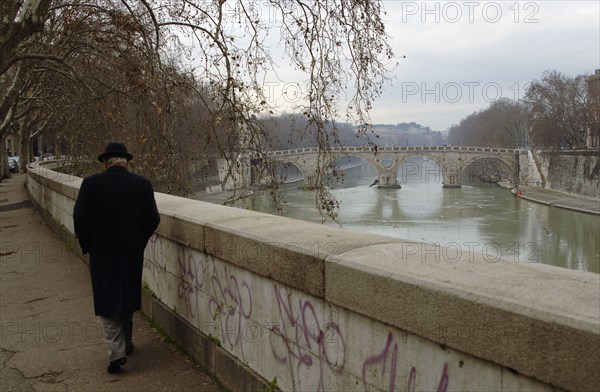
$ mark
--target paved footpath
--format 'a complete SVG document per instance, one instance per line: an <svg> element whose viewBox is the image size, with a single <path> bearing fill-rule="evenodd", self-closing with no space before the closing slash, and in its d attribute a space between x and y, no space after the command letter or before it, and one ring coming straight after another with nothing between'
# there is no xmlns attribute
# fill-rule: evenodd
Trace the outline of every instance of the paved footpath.
<svg viewBox="0 0 600 392"><path fill-rule="evenodd" d="M88 266L66 247L64 243L45 224L29 200L24 187L25 175L15 175L0 183L0 304L0 391L225 391L222 387L185 356L164 342L138 313L134 319L134 350L120 374L110 375L105 371L108 364L107 352L99 318L94 315Z"/></svg>
<svg viewBox="0 0 600 392"><path fill-rule="evenodd" d="M523 199L556 207L575 211L600 215L600 200L592 198L588 198L583 196L573 195L551 190L535 188L523 187L524 192L520 197Z"/></svg>

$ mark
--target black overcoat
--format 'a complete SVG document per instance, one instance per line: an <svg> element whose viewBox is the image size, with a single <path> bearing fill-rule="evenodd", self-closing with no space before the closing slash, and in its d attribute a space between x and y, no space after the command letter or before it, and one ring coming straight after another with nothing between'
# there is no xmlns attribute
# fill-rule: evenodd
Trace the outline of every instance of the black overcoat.
<svg viewBox="0 0 600 392"><path fill-rule="evenodd" d="M102 173L88 177L83 180L73 212L74 226L82 252L90 254L90 267L95 314L100 316L108 317L125 315L141 308L141 279L143 267L143 252L147 243L160 221L151 183L145 177L129 172L125 167L111 166Z"/></svg>

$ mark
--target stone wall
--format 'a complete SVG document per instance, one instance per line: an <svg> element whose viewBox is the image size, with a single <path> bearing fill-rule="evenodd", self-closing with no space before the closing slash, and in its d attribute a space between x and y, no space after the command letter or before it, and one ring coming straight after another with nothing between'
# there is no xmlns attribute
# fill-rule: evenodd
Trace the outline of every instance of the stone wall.
<svg viewBox="0 0 600 392"><path fill-rule="evenodd" d="M535 151L534 155L545 181L545 188L558 191L582 195L591 197L600 198L600 152L597 150L584 150L582 151Z"/></svg>
<svg viewBox="0 0 600 392"><path fill-rule="evenodd" d="M531 151L529 150L519 150L519 184L523 186L539 187L543 187L543 178L539 170L538 166Z"/></svg>
<svg viewBox="0 0 600 392"><path fill-rule="evenodd" d="M435 246L358 233L295 220L200 202L156 193L162 222L146 249L144 274L145 290L143 310L154 319L201 364L214 374L231 390L260 390L274 379L281 390L408 391L449 391L482 390L514 391L591 390L600 385L600 351L600 278L597 274L502 260L488 254L483 243L465 250L451 245ZM27 185L33 200L61 232L72 239L72 210L81 180L33 166Z"/></svg>

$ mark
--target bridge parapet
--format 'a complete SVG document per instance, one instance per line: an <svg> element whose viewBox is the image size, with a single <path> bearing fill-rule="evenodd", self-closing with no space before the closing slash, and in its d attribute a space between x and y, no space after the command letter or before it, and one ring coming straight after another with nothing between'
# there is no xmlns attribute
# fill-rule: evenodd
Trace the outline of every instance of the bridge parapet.
<svg viewBox="0 0 600 392"><path fill-rule="evenodd" d="M378 152L409 151L447 151L470 152L486 152L508 154L513 154L521 150L498 148L481 147L459 146L384 146L376 148ZM318 153L319 149L316 147L311 147L307 148L303 148L283 150L272 151L268 153L268 156L275 156L299 154L310 153ZM329 151L333 153L348 152L374 152L373 148L356 146L357 147L332 147Z"/></svg>
<svg viewBox="0 0 600 392"><path fill-rule="evenodd" d="M558 387L569 390L594 390L600 383L600 352L596 349L600 343L600 275L491 257L483 244L460 250L457 244L432 245L355 232L156 193L162 222L145 251L144 281L148 289L144 296L144 311L230 390L261 390L273 379L282 390L448 390L551 391ZM35 167L30 171L27 187L32 199L57 230L72 238L72 209L82 179Z"/></svg>

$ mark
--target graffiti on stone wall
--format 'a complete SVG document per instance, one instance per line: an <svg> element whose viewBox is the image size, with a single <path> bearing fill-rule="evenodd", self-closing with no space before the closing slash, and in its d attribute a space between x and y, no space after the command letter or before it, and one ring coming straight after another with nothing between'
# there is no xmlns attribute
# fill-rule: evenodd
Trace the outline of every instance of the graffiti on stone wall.
<svg viewBox="0 0 600 392"><path fill-rule="evenodd" d="M149 240L147 245L145 249L144 260L144 269L148 270L150 274L154 281L157 281L158 275L164 270L165 266L165 259L163 256L163 241L159 235L153 234Z"/></svg>
<svg viewBox="0 0 600 392"><path fill-rule="evenodd" d="M252 294L249 285L234 273L229 271L228 266L223 266L221 273L213 258L212 263L212 278L211 276L213 294L209 300L209 309L212 320L218 323L220 328L220 334L224 343L233 348L239 347L242 360L245 359L243 334L245 333L244 327L252 315Z"/></svg>
<svg viewBox="0 0 600 392"><path fill-rule="evenodd" d="M336 377L344 370L346 345L339 326L336 322L332 321L323 322L319 317L312 302L301 298L293 299L293 294L283 287L275 285L274 289L280 318L280 322L274 324L271 328L273 337L270 339L273 356L277 362L288 367L293 385L293 390L313 390L320 391L332 388L326 388L327 376ZM317 384L308 386L301 383L315 380Z"/></svg>
<svg viewBox="0 0 600 392"><path fill-rule="evenodd" d="M296 298L285 288L275 285L274 288L280 321L271 327L272 334L279 339L270 339L272 352L275 360L279 363L286 366L289 372L293 390L310 390L321 391L337 388L336 380L341 374L347 361L346 355L351 348L338 323L332 320L326 321L319 319L312 302L300 297ZM362 360L361 380L365 391L377 389L414 392L417 388L418 373L416 365L403 370L399 364L399 345L394 339L394 334L390 331L381 347L373 347L373 353ZM438 392L447 392L449 379L448 365L444 364L439 377ZM399 386L398 381L401 370L405 376L406 384ZM428 368L427 378L432 374Z"/></svg>
<svg viewBox="0 0 600 392"><path fill-rule="evenodd" d="M185 312L185 316L192 319L195 318L200 305L202 289L204 284L204 278L207 268L207 263L202 254L189 248L184 248L179 253L177 259L181 279L178 284L177 291L178 297L184 305Z"/></svg>
<svg viewBox="0 0 600 392"><path fill-rule="evenodd" d="M382 350L376 354L368 357L363 361L362 372L362 379L365 391L369 391L369 385L378 385L387 386L389 391L404 390L408 392L413 392L418 389L416 388L417 376L417 370L415 366L411 366L406 387L396 385L398 374L398 365L399 347L397 342L395 342L393 333L389 332ZM448 365L445 363L442 370L437 390L439 392L447 392L449 378L448 373Z"/></svg>
<svg viewBox="0 0 600 392"><path fill-rule="evenodd" d="M244 362L249 351L247 344L257 339L249 339L248 335L261 328L259 322L270 330L270 342L273 359L288 372L292 390L322 391L336 388L343 372L355 373L353 369L345 369L352 346L334 314L338 310L325 305L326 310L321 309L310 297L295 293L290 289L281 285L273 284L273 291L278 319L271 323L251 320L253 309L253 295L249 284L231 267L193 249L181 246L177 250L177 266L179 270L177 293L179 300L184 306L177 311L188 319L202 318L198 311L207 307L201 301L208 301L209 314L224 347L237 351ZM370 353L357 361L362 364L362 369L357 369L357 382L362 382L364 390L380 389L392 391L403 390L412 392L420 388L425 377L431 378L431 368L419 374L418 366L404 360L409 365L400 365L401 347L395 340L394 333L390 331L380 345L374 345ZM144 267L156 282L161 282L160 275L167 272L168 257L167 240L153 234L146 249ZM438 392L446 392L449 380L448 366L446 362L436 378Z"/></svg>

